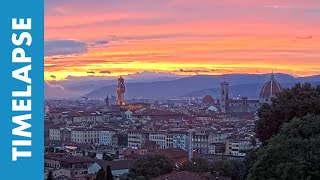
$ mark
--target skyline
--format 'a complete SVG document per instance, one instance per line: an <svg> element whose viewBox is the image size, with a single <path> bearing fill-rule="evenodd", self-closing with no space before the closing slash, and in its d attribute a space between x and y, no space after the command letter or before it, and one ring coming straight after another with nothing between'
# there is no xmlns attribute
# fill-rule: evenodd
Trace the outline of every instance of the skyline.
<svg viewBox="0 0 320 180"><path fill-rule="evenodd" d="M240 2L229 0L214 2L207 0L194 1L188 0L169 0L149 2L145 0L139 1L111 1L95 0L91 1L79 0L63 0L51 1L45 0L45 80L60 80L70 76L117 76L146 71L175 73L181 75L249 73L258 74L269 73L273 70L278 73L286 73L297 76L307 76L319 74L320 70L320 40L319 36L320 24L317 22L320 16L320 3L315 0L310 0L308 4L302 2L285 0L280 3L274 0L262 1L245 0Z"/></svg>

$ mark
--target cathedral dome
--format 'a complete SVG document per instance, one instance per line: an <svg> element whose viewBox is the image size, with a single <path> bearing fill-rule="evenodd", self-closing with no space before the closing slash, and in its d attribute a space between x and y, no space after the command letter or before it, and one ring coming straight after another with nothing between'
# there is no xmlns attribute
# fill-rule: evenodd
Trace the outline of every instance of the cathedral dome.
<svg viewBox="0 0 320 180"><path fill-rule="evenodd" d="M266 83L265 84L262 88L260 94L260 99L266 99L271 98L280 93L284 90L283 89L276 79L274 78L274 74L272 74L271 79Z"/></svg>
<svg viewBox="0 0 320 180"><path fill-rule="evenodd" d="M202 99L202 103L207 104L214 104L214 99L211 97L213 96L207 95Z"/></svg>

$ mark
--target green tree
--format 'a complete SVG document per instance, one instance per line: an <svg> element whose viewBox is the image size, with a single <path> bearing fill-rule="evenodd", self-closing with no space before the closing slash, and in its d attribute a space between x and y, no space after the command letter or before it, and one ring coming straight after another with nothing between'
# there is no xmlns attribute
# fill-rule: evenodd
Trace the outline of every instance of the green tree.
<svg viewBox="0 0 320 180"><path fill-rule="evenodd" d="M184 171L188 171L200 173L201 172L209 172L210 163L209 163L207 159L201 158L193 158L192 160L185 163L180 167L179 166L179 170Z"/></svg>
<svg viewBox="0 0 320 180"><path fill-rule="evenodd" d="M134 179L140 176L142 176L148 179L172 172L174 168L174 163L169 159L164 156L160 155L148 155L138 159L130 170L129 177L130 179Z"/></svg>
<svg viewBox="0 0 320 180"><path fill-rule="evenodd" d="M251 169L253 165L256 161L258 157L257 158L257 153L259 149L260 148L255 148L257 149L253 149L247 152L246 155L246 156L243 162L245 167L245 169L244 176L242 177L247 177L248 173L249 175L249 170Z"/></svg>
<svg viewBox="0 0 320 180"><path fill-rule="evenodd" d="M136 180L148 180L143 176L139 176L134 179Z"/></svg>
<svg viewBox="0 0 320 180"><path fill-rule="evenodd" d="M104 151L102 158L102 159L107 161L111 161L114 159L109 155L107 155Z"/></svg>
<svg viewBox="0 0 320 180"><path fill-rule="evenodd" d="M106 176L106 180L113 180L112 170L111 169L110 165L108 165L107 168Z"/></svg>
<svg viewBox="0 0 320 180"><path fill-rule="evenodd" d="M128 144L128 136L129 135L120 133L116 135L118 139L118 145L123 146L127 146Z"/></svg>
<svg viewBox="0 0 320 180"><path fill-rule="evenodd" d="M256 125L256 132L257 136L264 144L272 137L278 133L284 123L290 122L293 118L298 117L296 118L302 117L308 114L320 115L320 86L316 87L310 86L312 85L307 83L305 84L297 84L293 88L284 90L284 92L280 93L277 97L272 100L272 105L264 104L259 108L258 113L259 119Z"/></svg>
<svg viewBox="0 0 320 180"><path fill-rule="evenodd" d="M52 171L49 171L47 175L47 180L53 180L53 175Z"/></svg>
<svg viewBox="0 0 320 180"><path fill-rule="evenodd" d="M243 162L239 160L219 160L221 161L217 161L212 165L211 172L212 174L216 174L219 176L224 176L231 177L232 180L239 180L243 179L245 172L245 166Z"/></svg>
<svg viewBox="0 0 320 180"><path fill-rule="evenodd" d="M106 174L103 168L102 168L97 172L96 176L96 180L106 180Z"/></svg>
<svg viewBox="0 0 320 180"><path fill-rule="evenodd" d="M309 115L299 118L294 118L290 123L286 123L281 131L274 137L263 147L257 152L257 161L255 162L250 170L247 180L269 179L280 180L299 180L304 179L313 180L320 179L320 116L314 116Z"/></svg>
<svg viewBox="0 0 320 180"><path fill-rule="evenodd" d="M96 158L96 153L94 152L88 152L88 157L92 158Z"/></svg>

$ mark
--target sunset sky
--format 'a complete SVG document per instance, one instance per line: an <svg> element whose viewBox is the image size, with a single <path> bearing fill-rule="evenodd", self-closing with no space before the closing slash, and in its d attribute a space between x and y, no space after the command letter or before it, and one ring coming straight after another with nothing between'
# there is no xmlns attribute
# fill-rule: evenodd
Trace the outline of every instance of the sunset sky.
<svg viewBox="0 0 320 180"><path fill-rule="evenodd" d="M182 75L240 73L269 73L273 70L278 73L287 73L297 76L306 76L320 74L320 0L172 0L46 0L45 15L45 80L59 80L64 79L68 76L116 76L130 74L143 71L168 72Z"/></svg>

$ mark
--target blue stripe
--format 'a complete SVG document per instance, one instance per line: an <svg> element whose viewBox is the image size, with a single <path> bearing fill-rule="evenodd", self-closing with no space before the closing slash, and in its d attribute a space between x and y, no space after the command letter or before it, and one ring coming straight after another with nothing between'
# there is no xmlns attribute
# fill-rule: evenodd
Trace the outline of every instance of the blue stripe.
<svg viewBox="0 0 320 180"><path fill-rule="evenodd" d="M9 179L14 180L39 180L44 179L44 159L43 155L44 139L43 141L44 133L43 107L44 97L44 38L44 0L8 0L0 2L0 166L1 170L0 177L1 180ZM26 66L31 64L32 70L29 72L29 76L32 80L31 85L32 93L32 97L12 97L12 91L25 91L28 83L16 79L12 77L12 71ZM12 129L19 127L19 124L12 123L12 117L26 114L31 113L32 119L24 121L31 124L31 128L24 130L32 133L32 138L16 136L12 134ZM30 158L24 157L18 158L16 162L12 160L12 140L28 140L31 139L31 146L17 146L19 151L31 151L32 155ZM12 18L31 18L31 30L12 30ZM31 100L32 108L31 112L25 111L12 111L12 99L23 100ZM31 57L31 63L26 62L16 63L12 63L12 52L17 47L24 49L26 55ZM19 37L23 31L31 34L32 38L31 46L26 46L26 39L21 46L17 46L12 43L12 34L16 33Z"/></svg>

